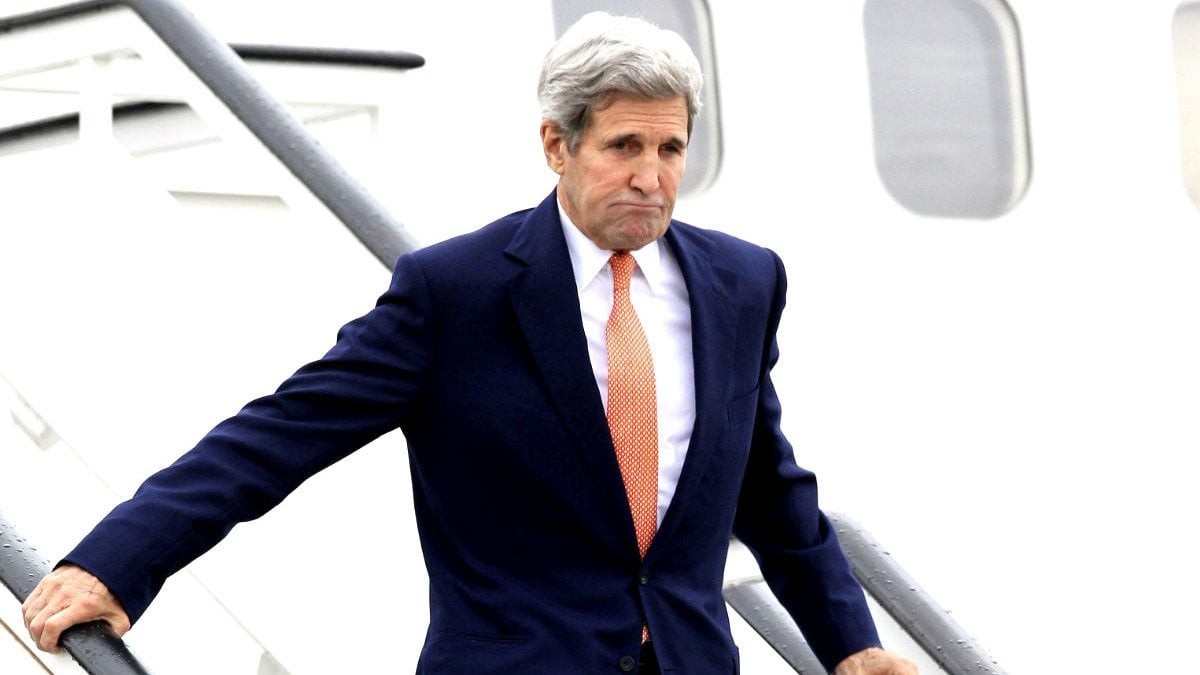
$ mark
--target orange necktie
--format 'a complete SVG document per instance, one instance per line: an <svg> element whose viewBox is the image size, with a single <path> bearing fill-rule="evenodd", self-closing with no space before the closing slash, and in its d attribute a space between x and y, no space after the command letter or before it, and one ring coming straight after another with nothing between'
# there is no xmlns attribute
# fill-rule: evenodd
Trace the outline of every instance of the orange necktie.
<svg viewBox="0 0 1200 675"><path fill-rule="evenodd" d="M640 322L630 300L630 281L636 260L626 252L617 252L610 258L614 287L613 307L606 329L608 360L608 422L632 514L640 553L644 557L656 532L658 480L658 431L655 377L651 352Z"/></svg>

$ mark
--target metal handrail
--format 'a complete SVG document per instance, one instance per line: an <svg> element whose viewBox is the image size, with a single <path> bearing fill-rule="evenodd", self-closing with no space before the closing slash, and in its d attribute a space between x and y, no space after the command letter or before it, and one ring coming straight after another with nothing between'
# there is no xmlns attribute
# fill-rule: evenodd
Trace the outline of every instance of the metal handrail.
<svg viewBox="0 0 1200 675"><path fill-rule="evenodd" d="M390 270L399 256L418 247L417 242L397 220L316 141L303 125L253 78L246 65L230 46L218 40L177 0L88 0L0 19L0 34L125 5L134 11L229 109L284 165L320 201Z"/></svg>
<svg viewBox="0 0 1200 675"><path fill-rule="evenodd" d="M862 527L844 515L830 514L843 551L849 559L854 574L864 588L938 665L950 675L970 675L975 674L1004 675L1004 671L990 654L960 626L916 582Z"/></svg>
<svg viewBox="0 0 1200 675"><path fill-rule="evenodd" d="M827 673L792 618L774 596L763 579L759 577L738 580L727 584L723 590L724 599L788 664L797 673L804 675Z"/></svg>
<svg viewBox="0 0 1200 675"><path fill-rule="evenodd" d="M934 662L949 675L1005 675L1005 671L962 627L958 625L862 527L843 514L827 514L836 531L841 548L849 560L854 574L868 595L879 604ZM760 577L737 580L725 586L724 595L727 603L799 673L806 675L826 672L812 651L800 630Z"/></svg>
<svg viewBox="0 0 1200 675"><path fill-rule="evenodd" d="M64 631L59 643L80 665L89 675L150 675L106 622L97 621L75 626ZM24 602L40 580L51 570L50 565L15 529L4 516L0 513L0 581L19 601Z"/></svg>

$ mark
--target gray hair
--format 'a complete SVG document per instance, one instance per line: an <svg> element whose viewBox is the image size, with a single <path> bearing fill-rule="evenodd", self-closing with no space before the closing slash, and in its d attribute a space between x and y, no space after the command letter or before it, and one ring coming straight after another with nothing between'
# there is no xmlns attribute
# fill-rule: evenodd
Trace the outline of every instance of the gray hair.
<svg viewBox="0 0 1200 675"><path fill-rule="evenodd" d="M703 79L698 60L682 37L639 18L614 16L601 12L591 12L580 19L564 33L546 55L538 87L538 93L543 119L557 125L566 140L568 152L574 153L595 111L604 109L617 96L626 95L650 99L682 97L687 101L689 138L701 106L700 91Z"/></svg>

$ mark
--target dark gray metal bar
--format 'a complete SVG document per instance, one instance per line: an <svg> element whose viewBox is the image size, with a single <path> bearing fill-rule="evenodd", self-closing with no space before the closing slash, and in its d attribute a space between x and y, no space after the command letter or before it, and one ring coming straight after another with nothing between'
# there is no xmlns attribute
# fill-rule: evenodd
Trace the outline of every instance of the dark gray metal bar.
<svg viewBox="0 0 1200 675"><path fill-rule="evenodd" d="M991 674L1004 675L1005 670L970 636L899 566L891 556L856 523L844 515L828 514L836 529L841 546L850 561L854 574L865 589L949 675Z"/></svg>
<svg viewBox="0 0 1200 675"><path fill-rule="evenodd" d="M1006 675L998 663L929 596L864 529L842 514L827 514L834 526L842 549L849 559L853 572L866 591L948 675ZM729 583L724 590L725 600L799 673L826 673L796 625L760 577Z"/></svg>
<svg viewBox="0 0 1200 675"><path fill-rule="evenodd" d="M306 187L390 270L400 255L417 248L418 244L399 222L312 137L298 120L257 82L231 47L212 36L184 6L174 0L89 0L51 9L0 19L0 33L118 6L126 6L133 10Z"/></svg>
<svg viewBox="0 0 1200 675"><path fill-rule="evenodd" d="M150 675L148 671L139 663L122 640L116 636L106 622L93 622L73 627L64 632L60 640L62 647L73 656L83 669L91 675ZM40 581L50 570L50 564L24 539L17 532L4 516L0 513L0 582L20 601L24 601Z"/></svg>
<svg viewBox="0 0 1200 675"><path fill-rule="evenodd" d="M401 254L417 248L417 243L358 182L345 171L331 154L320 145L294 116L253 78L244 63L229 46L215 38L179 3L172 0L125 0L180 58L311 192L330 209L389 270Z"/></svg>
<svg viewBox="0 0 1200 675"><path fill-rule="evenodd" d="M80 15L105 9L120 4L114 0L86 0L65 5L43 9L16 15L0 17L0 33L6 32L25 27L47 23L62 18Z"/></svg>
<svg viewBox="0 0 1200 675"><path fill-rule="evenodd" d="M764 581L760 578L737 581L725 586L723 592L726 602L798 673L805 675L824 675L826 671L811 649L794 621L778 602Z"/></svg>
<svg viewBox="0 0 1200 675"><path fill-rule="evenodd" d="M402 70L414 69L423 66L425 62L423 57L407 52L296 46L265 44L230 44L230 48L244 60L273 61L292 63L301 63L335 65L368 66Z"/></svg>

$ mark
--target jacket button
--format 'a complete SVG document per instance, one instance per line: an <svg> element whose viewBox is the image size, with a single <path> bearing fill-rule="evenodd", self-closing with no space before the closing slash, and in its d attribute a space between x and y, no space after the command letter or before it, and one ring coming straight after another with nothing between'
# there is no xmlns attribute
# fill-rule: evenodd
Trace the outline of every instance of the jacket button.
<svg viewBox="0 0 1200 675"><path fill-rule="evenodd" d="M635 659L629 655L625 655L620 658L618 665L623 672L632 672L635 668L637 664Z"/></svg>
<svg viewBox="0 0 1200 675"><path fill-rule="evenodd" d="M641 585L645 585L649 582L650 578L649 573L643 573L639 578L639 582Z"/></svg>

